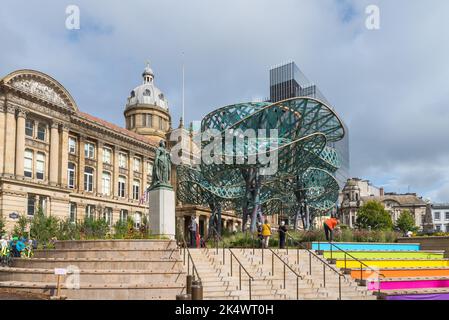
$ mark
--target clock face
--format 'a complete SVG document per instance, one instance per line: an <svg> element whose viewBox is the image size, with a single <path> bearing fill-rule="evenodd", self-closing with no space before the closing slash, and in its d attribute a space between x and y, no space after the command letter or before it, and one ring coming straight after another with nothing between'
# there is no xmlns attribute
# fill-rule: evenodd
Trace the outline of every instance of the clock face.
<svg viewBox="0 0 449 320"><path fill-rule="evenodd" d="M146 89L143 94L145 96L151 96L151 90L150 89Z"/></svg>

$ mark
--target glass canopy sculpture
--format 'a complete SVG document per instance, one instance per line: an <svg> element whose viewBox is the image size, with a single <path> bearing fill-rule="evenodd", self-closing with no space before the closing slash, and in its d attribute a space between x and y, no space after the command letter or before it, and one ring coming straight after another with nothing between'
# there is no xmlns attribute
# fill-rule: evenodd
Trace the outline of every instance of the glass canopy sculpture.
<svg viewBox="0 0 449 320"><path fill-rule="evenodd" d="M337 152L332 146L344 136L344 128L340 119L332 109L319 100L308 97L298 97L274 103L262 102L254 102L231 105L220 108L206 115L201 123L201 135L213 131L212 139L200 142L203 154L211 140L224 143L226 135L232 134L237 138L249 128L260 132L266 131L267 138L245 139L243 144L223 145L219 152L211 152L221 161L209 163L202 162L196 165L181 165L177 166L178 199L184 203L209 206L212 212L209 222L209 230L221 231L221 210L233 210L243 218L242 228L244 232L249 222L251 231L255 231L257 222L263 220L263 214L268 215L284 212L294 216L295 222L301 217L304 226L309 226L315 215L332 209L337 202L339 187L334 175L340 165L340 159ZM266 155L268 151L277 154L277 169L274 173L266 174L267 164L249 162L250 158ZM235 154L244 154L244 161L236 161ZM270 129L277 129L277 136L270 136Z"/></svg>

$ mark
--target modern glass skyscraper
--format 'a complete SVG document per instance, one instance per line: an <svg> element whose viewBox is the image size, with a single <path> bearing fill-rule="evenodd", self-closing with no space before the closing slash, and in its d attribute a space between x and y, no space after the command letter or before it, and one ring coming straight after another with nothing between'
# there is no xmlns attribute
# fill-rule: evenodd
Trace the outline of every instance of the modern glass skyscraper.
<svg viewBox="0 0 449 320"><path fill-rule="evenodd" d="M276 102L295 97L313 97L323 102L332 109L335 109L333 107L320 91L316 85L312 84L300 70L295 63L292 61L284 64L275 66L270 69L270 102ZM350 168L349 155L349 133L348 128L344 122L343 123L345 130L345 137L341 140L335 143L329 143L330 146L335 148L338 151L341 158L341 168L336 172L335 176L342 190L347 180L350 176L349 172Z"/></svg>

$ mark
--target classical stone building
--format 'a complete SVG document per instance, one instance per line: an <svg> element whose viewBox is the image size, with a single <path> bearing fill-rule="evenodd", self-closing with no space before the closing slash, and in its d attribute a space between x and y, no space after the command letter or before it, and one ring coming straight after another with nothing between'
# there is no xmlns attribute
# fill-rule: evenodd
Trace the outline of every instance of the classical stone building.
<svg viewBox="0 0 449 320"><path fill-rule="evenodd" d="M419 197L414 193L400 194L392 193L385 193L383 188L378 188L370 184L369 181L356 178L347 179L347 182L342 192L340 210L340 218L343 224L354 227L356 222L358 209L367 202L372 200L377 201L383 204L386 210L390 213L393 223L398 219L401 213L405 210L409 210L415 219L415 225L421 229L424 227L424 218L426 214L427 203L420 197Z"/></svg>
<svg viewBox="0 0 449 320"><path fill-rule="evenodd" d="M148 205L145 201L144 191L150 185L155 150L161 139L167 140L172 132L170 116L167 99L154 83L154 73L147 64L142 76L144 82L130 92L125 108L126 129L80 111L71 95L59 82L42 72L31 70L19 70L11 73L0 80L0 214L5 220L7 230L11 231L19 216L32 217L40 207L46 214L73 221L80 221L86 217L105 218L111 226L118 220L132 217L136 225L141 223L143 216L148 214ZM195 212L205 226L211 211L203 207L184 206L178 202L177 217L189 216ZM231 230L240 219L232 214L223 218ZM172 170L171 182L176 187L176 170Z"/></svg>
<svg viewBox="0 0 449 320"><path fill-rule="evenodd" d="M5 218L9 231L15 223L18 215L33 216L40 206L45 213L72 220L81 220L87 216L104 217L111 225L119 219L123 219L129 216L134 218L136 225L140 222L147 209L145 203L141 201L143 192L151 181L152 164L156 145L169 129L170 118L166 101L158 106L159 100L140 100L146 91L136 93L133 99L128 100L125 113L128 117L135 117L138 122L146 113L151 114L152 123L145 122L146 128L142 128L142 122L125 129L80 111L68 91L58 82L49 76L40 72L31 70L18 70L4 77L0 83L0 214ZM136 128L147 131L147 135L138 134ZM144 77L149 68L145 68Z"/></svg>

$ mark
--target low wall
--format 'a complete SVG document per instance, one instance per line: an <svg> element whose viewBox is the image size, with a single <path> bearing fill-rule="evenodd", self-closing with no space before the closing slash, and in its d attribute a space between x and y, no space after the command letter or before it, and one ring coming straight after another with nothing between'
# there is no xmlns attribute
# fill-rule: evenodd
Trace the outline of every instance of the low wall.
<svg viewBox="0 0 449 320"><path fill-rule="evenodd" d="M411 238L404 237L398 238L398 243L420 243L420 250L445 250L444 257L449 258L449 236L430 236L428 237L409 237Z"/></svg>

